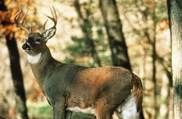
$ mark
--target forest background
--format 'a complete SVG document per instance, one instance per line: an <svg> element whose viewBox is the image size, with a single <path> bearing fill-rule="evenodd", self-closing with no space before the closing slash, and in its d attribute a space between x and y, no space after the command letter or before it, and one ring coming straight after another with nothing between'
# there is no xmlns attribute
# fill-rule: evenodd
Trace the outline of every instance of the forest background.
<svg viewBox="0 0 182 119"><path fill-rule="evenodd" d="M143 85L144 91L143 108L146 119L172 119L173 112L172 87L173 83L171 73L171 45L169 29L169 23L167 13L167 4L166 0L108 0L104 1L100 0L45 0L0 0L0 49L0 62L0 116L11 119L19 119L27 117L27 112L30 119L52 119L52 114L51 109L37 83L32 73L26 58L26 55L21 48L21 46L26 38L26 32L18 28L14 20L15 15L20 8L27 13L25 20L25 26L29 27L31 26L34 31L40 30L43 24L47 19L45 15L50 15L50 7L54 6L57 12L58 16L57 32L54 38L48 41L48 45L52 53L54 58L65 63L73 63L85 66L93 67L104 66L122 66L131 70L141 78ZM76 118L80 114L75 114L72 118ZM52 24L49 22L48 26Z"/></svg>

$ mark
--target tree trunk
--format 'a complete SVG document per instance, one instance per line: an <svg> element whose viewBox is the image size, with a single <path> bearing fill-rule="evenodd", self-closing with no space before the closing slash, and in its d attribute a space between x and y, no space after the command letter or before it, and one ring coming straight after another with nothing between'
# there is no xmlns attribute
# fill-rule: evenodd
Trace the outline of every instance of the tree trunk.
<svg viewBox="0 0 182 119"><path fill-rule="evenodd" d="M16 95L17 95L16 99L17 103L17 108L21 115L22 119L28 119L28 114L26 104L26 98L24 86L23 79L23 77L20 65L19 53L18 50L16 40L14 36L14 33L8 33L8 35L7 33L5 37L6 39L6 44L8 49L10 60L10 66L12 78L15 91Z"/></svg>
<svg viewBox="0 0 182 119"><path fill-rule="evenodd" d="M174 85L174 119L182 119L182 83L182 13L181 15L182 7L182 1L180 0L168 0L168 10L170 25L171 34L172 42L172 69Z"/></svg>
<svg viewBox="0 0 182 119"><path fill-rule="evenodd" d="M125 41L124 33L123 33L122 29L122 25L121 21L119 17L119 13L117 8L116 1L114 0L99 0L99 4L103 17L107 34L108 36L109 43L111 52L112 62L114 66L121 66L126 68L130 70L131 70L130 60L129 59L127 47Z"/></svg>
<svg viewBox="0 0 182 119"><path fill-rule="evenodd" d="M154 118L157 119L158 115L158 113L159 109L157 100L158 94L158 87L156 77L157 72L155 71L157 70L156 63L157 58L156 43L156 34L157 36L156 29L156 11L154 8L153 13L153 40L151 46L152 44L152 78L154 85L154 89L153 93L154 97L154 106L155 114Z"/></svg>
<svg viewBox="0 0 182 119"><path fill-rule="evenodd" d="M153 90L154 100L155 114L155 119L157 119L158 113L158 107L157 98L158 92L157 94L158 90L157 92L158 85L157 87L156 73L156 40L155 37L152 45L152 78L154 85L154 92Z"/></svg>
<svg viewBox="0 0 182 119"><path fill-rule="evenodd" d="M80 0L75 0L74 3L75 8L80 19L79 18L80 24L80 26L82 31L85 35L86 43L88 49L89 47L89 49L91 53L91 55L93 59L97 64L99 66L101 66L101 61L96 50L96 47L93 40L92 35L92 24L89 18L89 17L91 13L90 14L90 9L88 8L84 9L85 13L85 17L83 14L84 13L82 13L80 8L81 8L79 1Z"/></svg>

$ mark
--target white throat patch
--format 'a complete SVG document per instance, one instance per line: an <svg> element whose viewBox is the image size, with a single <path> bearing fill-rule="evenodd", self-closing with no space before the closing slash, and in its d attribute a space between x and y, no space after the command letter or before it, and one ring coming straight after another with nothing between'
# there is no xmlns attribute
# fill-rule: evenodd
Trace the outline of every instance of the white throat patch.
<svg viewBox="0 0 182 119"><path fill-rule="evenodd" d="M28 62L31 64L35 64L39 62L41 58L41 54L42 55L40 52L39 54L32 56L34 55L28 55Z"/></svg>

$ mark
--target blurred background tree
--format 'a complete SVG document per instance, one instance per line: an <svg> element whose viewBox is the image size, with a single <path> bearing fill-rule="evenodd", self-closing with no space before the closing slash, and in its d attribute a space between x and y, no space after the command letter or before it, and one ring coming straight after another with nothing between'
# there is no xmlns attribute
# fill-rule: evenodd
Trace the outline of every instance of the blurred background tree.
<svg viewBox="0 0 182 119"><path fill-rule="evenodd" d="M25 56L21 49L21 45L26 36L26 32L16 28L13 19L17 10L21 8L25 11L29 10L27 16L25 19L25 26L30 27L31 25L33 30L41 30L41 25L46 19L45 14L49 15L49 7L53 5L57 11L59 19L57 27L57 32L55 37L49 40L48 44L54 57L60 61L67 63L75 63L81 65L93 67L114 65L126 67L142 78L144 89L144 101L143 103L144 115L146 119L172 119L172 90L171 61L170 37L168 25L166 0L155 1L151 0L87 0L73 0L68 1L62 0L44 0L44 3L40 0L15 0L5 0L5 6L10 13L11 23L8 28L2 21L2 18L8 21L7 15L4 15L5 11L0 12L1 30L0 51L2 64L0 67L0 108L0 115L11 118L10 114L15 118L21 118L17 116L22 112L12 110L18 109L16 106L13 84L8 80L11 76L8 66L11 66L8 59L12 57L14 53L9 55L6 46L5 38L17 39L8 41L16 43L21 60L22 71L24 79L24 85L27 98L27 104L29 117L32 119L52 119L52 114L51 109L36 82L31 72ZM71 114L71 118L93 118L92 116L75 113L76 114ZM12 29L9 37L5 37L7 31L7 28ZM17 60L13 64L17 65L19 61ZM8 47L13 49L13 46ZM5 9L2 6L1 9ZM15 73L17 70L12 72Z"/></svg>
<svg viewBox="0 0 182 119"><path fill-rule="evenodd" d="M99 2L99 6L101 10L103 16L104 22L105 27L107 32L108 40L111 52L112 62L113 65L116 66L121 66L126 68L130 70L131 70L131 67L128 54L128 49L126 45L125 38L124 34L122 30L122 25L119 14L116 2L115 0L104 0L106 1L100 0Z"/></svg>
<svg viewBox="0 0 182 119"><path fill-rule="evenodd" d="M14 10L8 10L8 8L5 4L5 1L3 0L1 0L0 4L0 8L1 18L0 20L2 28L1 27L2 34L1 32L1 37L5 37L6 43L6 45L8 49L10 61L10 67L13 84L16 95L15 100L16 98L16 104L17 114L20 113L22 119L28 119L28 113L26 103L26 98L24 86L23 77L20 65L20 59L19 52L17 47L17 43L15 35L15 24L13 19L12 21L13 11ZM14 115L9 115L9 118L13 118ZM7 118L6 116L5 118ZM3 30L5 31L2 31Z"/></svg>
<svg viewBox="0 0 182 119"><path fill-rule="evenodd" d="M94 61L92 62L97 62L95 63L99 66L103 65L101 63L101 61L96 50L96 47L94 41L92 37L93 36L92 29L92 22L90 17L91 13L91 8L90 6L91 2L90 0L88 4L87 2L84 6L83 4L83 9L85 9L81 11L81 6L79 2L79 0L75 0L74 3L75 8L79 17L78 22L79 20L80 27L82 31L84 34L83 41L85 42L85 46L88 48L87 51L88 49L87 53L90 54L91 54L91 57L92 55Z"/></svg>
<svg viewBox="0 0 182 119"><path fill-rule="evenodd" d="M181 40L182 32L182 20L181 22L182 17L181 13L180 12L178 12L182 10L181 5L182 7L182 1L170 0L167 1L168 7L168 12L170 24L171 35L172 45L172 63L174 87L174 119L182 118L181 112L182 110L182 103L181 105L182 99L182 89L181 91L182 85L182 79L181 81L182 73L181 75L182 66L181 62L182 58L182 38Z"/></svg>

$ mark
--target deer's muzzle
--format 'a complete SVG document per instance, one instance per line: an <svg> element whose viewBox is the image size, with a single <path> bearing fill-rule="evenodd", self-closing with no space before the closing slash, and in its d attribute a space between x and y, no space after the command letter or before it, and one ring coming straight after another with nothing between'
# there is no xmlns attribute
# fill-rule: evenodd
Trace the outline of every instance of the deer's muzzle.
<svg viewBox="0 0 182 119"><path fill-rule="evenodd" d="M24 43L22 47L24 50L30 50L31 48L30 44L28 43Z"/></svg>

